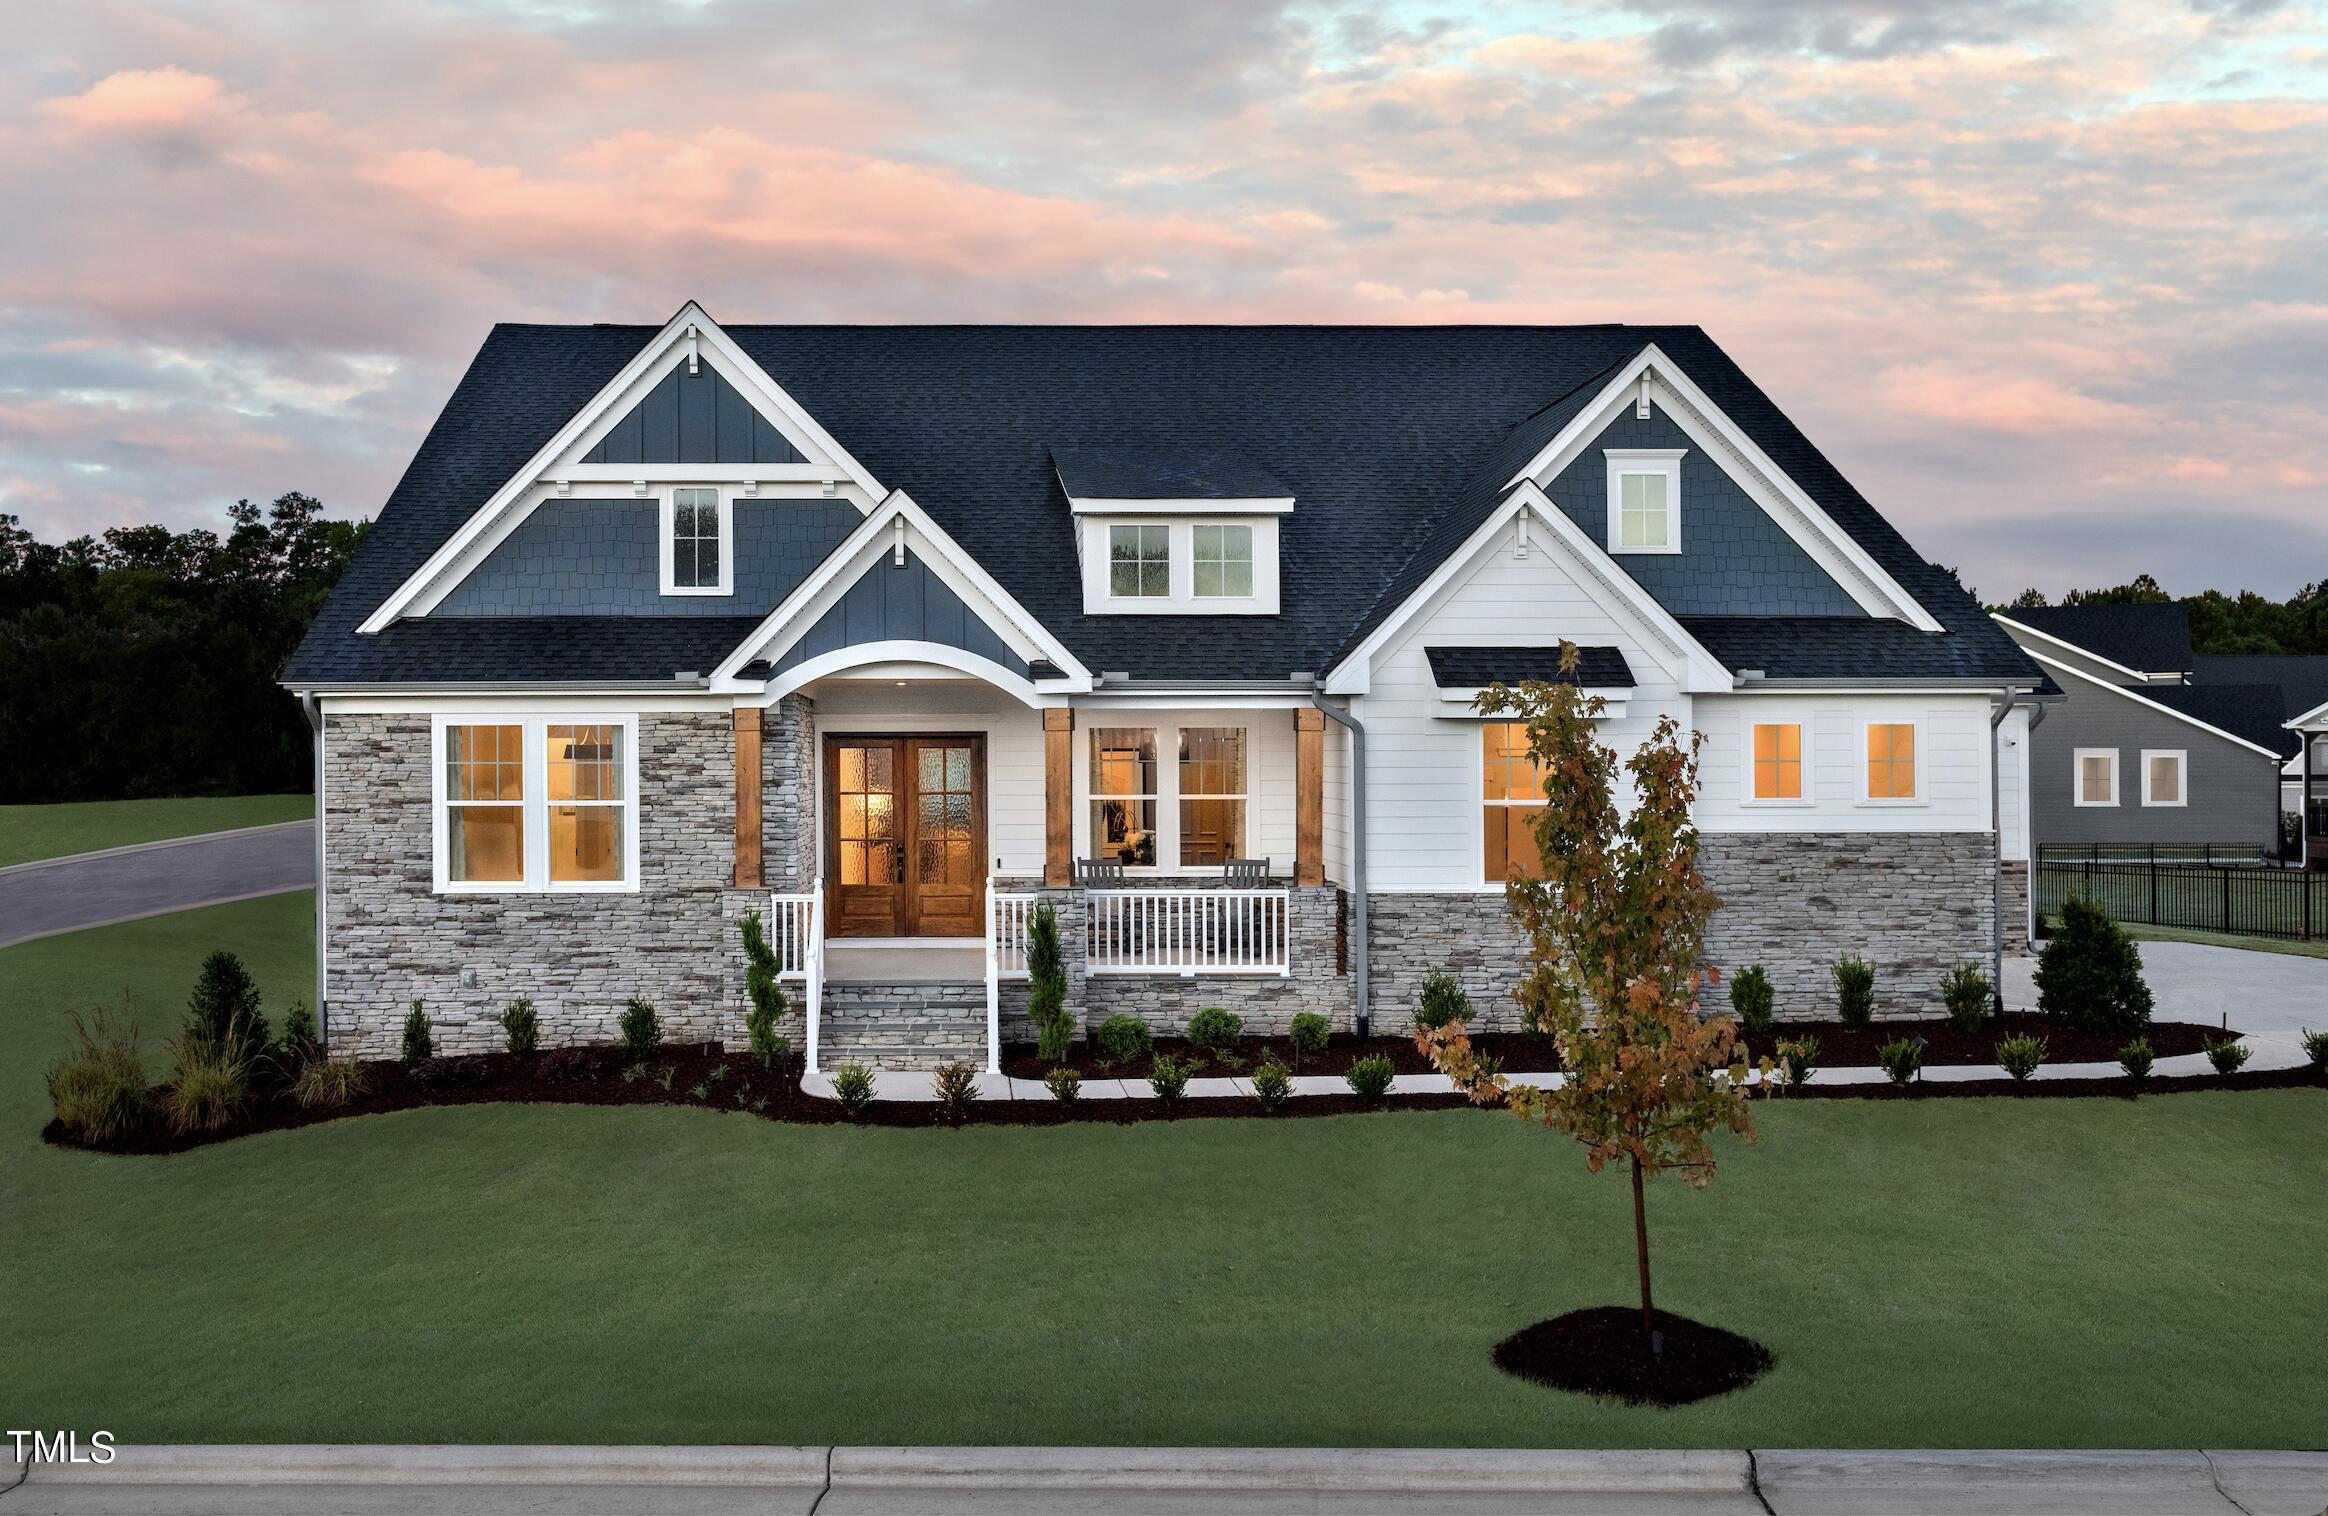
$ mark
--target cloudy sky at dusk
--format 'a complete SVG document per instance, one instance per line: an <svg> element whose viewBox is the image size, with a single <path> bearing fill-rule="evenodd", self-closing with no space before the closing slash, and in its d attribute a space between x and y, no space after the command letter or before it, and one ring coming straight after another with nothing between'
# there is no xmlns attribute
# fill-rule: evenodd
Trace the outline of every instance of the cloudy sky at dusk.
<svg viewBox="0 0 2328 1516"><path fill-rule="evenodd" d="M721 320L1694 322L1706 326L1919 546L1992 596L2157 573L2171 590L2252 587L2280 596L2328 571L2328 13L2264 0L2107 7L2070 0L1859 0L1816 16L1786 0L1337 5L969 0L923 7L620 3L145 4L83 0L17 9L0 75L0 178L12 216L0 249L0 505L49 538L136 521L219 522L226 502L304 488L342 514L372 514L493 320L659 321L692 295Z"/></svg>

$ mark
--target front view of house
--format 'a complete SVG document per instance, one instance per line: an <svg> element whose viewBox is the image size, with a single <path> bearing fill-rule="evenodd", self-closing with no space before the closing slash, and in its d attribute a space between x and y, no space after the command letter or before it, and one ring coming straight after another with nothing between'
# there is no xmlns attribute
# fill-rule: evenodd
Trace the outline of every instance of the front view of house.
<svg viewBox="0 0 2328 1516"><path fill-rule="evenodd" d="M1433 970L1457 974L1494 1025L1522 968L1502 882L1534 864L1529 819L1542 794L1521 731L1475 710L1482 685L1555 676L1565 639L1620 754L1669 714L1703 738L1698 816L1707 879L1725 901L1708 944L1717 968L1762 962L1790 1007L1832 1002L1829 965L1849 951L1877 964L1881 1010L1928 1010L1949 964L1987 959L2026 919L2027 725L2043 674L1947 573L1924 561L1695 327L721 327L692 303L661 328L500 326L488 338L283 678L319 723L321 997L334 1049L385 1054L416 998L452 1050L498 1046L502 1006L531 998L550 1042L605 1042L632 995L653 1000L674 1038L741 1039L744 913L766 916L792 982L791 1036L819 1062L985 1057L1024 1020L1024 922L1042 900L1058 909L1073 1004L1087 1025L1124 1011L1171 1030L1212 1004L1273 1029L1303 1010L1395 1031Z"/></svg>

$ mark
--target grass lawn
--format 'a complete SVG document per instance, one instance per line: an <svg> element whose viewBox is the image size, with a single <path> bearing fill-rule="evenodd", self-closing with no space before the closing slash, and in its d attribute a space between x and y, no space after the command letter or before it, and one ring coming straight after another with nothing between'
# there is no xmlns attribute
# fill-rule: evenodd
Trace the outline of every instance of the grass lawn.
<svg viewBox="0 0 2328 1516"><path fill-rule="evenodd" d="M1913 1446L2318 1446L2328 1387L2321 1154L2328 1151L2328 1098L2315 1090L2121 1099L1769 1105L1760 1146L1731 1149L1710 1192L1654 1186L1651 1218L1663 1302L1770 1344L1778 1366L1748 1391L1678 1412L1613 1408L1501 1377L1488 1346L1527 1321L1632 1291L1628 1189L1615 1175L1586 1176L1572 1146L1491 1112L967 1131L789 1128L715 1111L507 1106L417 1111L258 1137L157 1161L48 1150L40 1070L64 1042L64 1007L126 989L156 1042L205 948L241 947L277 1007L306 985L306 896L288 895L23 945L0 953L0 1300L6 1300L5 1425L108 1427L124 1440Z"/></svg>
<svg viewBox="0 0 2328 1516"><path fill-rule="evenodd" d="M2232 935L2125 922L2125 929L2129 936L2142 941L2183 942L2297 956L2328 958L2328 940L2299 941L2287 939Z"/></svg>
<svg viewBox="0 0 2328 1516"><path fill-rule="evenodd" d="M313 815L312 795L283 795L179 798L0 806L0 867L73 854L217 831L305 819Z"/></svg>

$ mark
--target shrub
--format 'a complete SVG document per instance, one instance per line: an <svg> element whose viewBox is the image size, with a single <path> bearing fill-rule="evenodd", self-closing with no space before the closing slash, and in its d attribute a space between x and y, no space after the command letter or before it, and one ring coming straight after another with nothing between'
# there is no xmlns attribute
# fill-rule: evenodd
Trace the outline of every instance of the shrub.
<svg viewBox="0 0 2328 1516"><path fill-rule="evenodd" d="M2119 925L2095 902L2074 896L2062 902L2059 929L2040 952L2035 978L2043 1013L2078 1030L2106 1033L2135 1033L2147 1026L2153 1009L2152 995L2142 977L2139 949Z"/></svg>
<svg viewBox="0 0 2328 1516"><path fill-rule="evenodd" d="M1992 1010L1994 990L1986 975L1972 962L1959 962L1941 980L1941 993L1951 1025L1960 1032L1978 1033Z"/></svg>
<svg viewBox="0 0 2328 1516"><path fill-rule="evenodd" d="M539 1047L539 1020L533 1003L530 999L521 997L510 1002L500 1017L500 1023L504 1029L507 1051L513 1054L528 1055L536 1053Z"/></svg>
<svg viewBox="0 0 2328 1516"><path fill-rule="evenodd" d="M1872 1020L1875 973L1872 965L1856 955L1845 955L1833 968L1832 973L1838 999L1838 1018L1846 1027L1861 1028L1868 1026Z"/></svg>
<svg viewBox="0 0 2328 1516"><path fill-rule="evenodd" d="M480 1060L446 1055L441 1055L416 1062L408 1066L408 1076L414 1084L429 1088L474 1088L486 1084L491 1076L490 1071ZM664 1088L669 1087L667 1074Z"/></svg>
<svg viewBox="0 0 2328 1516"><path fill-rule="evenodd" d="M1363 1099L1380 1101L1388 1094L1395 1076L1395 1065L1387 1055L1376 1052L1356 1060L1346 1074L1345 1079L1352 1093Z"/></svg>
<svg viewBox="0 0 2328 1516"><path fill-rule="evenodd" d="M1453 977L1443 972L1434 972L1425 979L1421 991L1420 1004L1415 1014L1415 1024L1418 1031L1434 1029L1454 1022L1469 1023L1475 1012L1459 982Z"/></svg>
<svg viewBox="0 0 2328 1516"><path fill-rule="evenodd" d="M260 992L235 954L223 950L211 952L202 963L189 1002L183 1037L228 1051L234 1061L253 1068L265 1058L270 1040L268 1024L260 1009Z"/></svg>
<svg viewBox="0 0 2328 1516"><path fill-rule="evenodd" d="M1300 1012L1293 1017L1290 1026L1290 1035L1297 1069L1302 1055L1316 1056L1324 1052L1330 1039L1331 1023L1324 1015L1313 1012Z"/></svg>
<svg viewBox="0 0 2328 1516"><path fill-rule="evenodd" d="M1252 1092L1265 1109L1274 1111L1280 1108L1292 1093L1290 1070L1272 1055L1263 1059L1251 1075Z"/></svg>
<svg viewBox="0 0 2328 1516"><path fill-rule="evenodd" d="M251 1095L251 1065L228 1046L192 1038L182 1037L173 1045L174 1061L168 1104L171 1127L180 1134L216 1130L230 1124L248 1105Z"/></svg>
<svg viewBox="0 0 2328 1516"><path fill-rule="evenodd" d="M2209 1039L2204 1043L2204 1049L2211 1064L2218 1074L2228 1075L2237 1072L2249 1059L2251 1050L2235 1037L2226 1036L2220 1041Z"/></svg>
<svg viewBox="0 0 2328 1516"><path fill-rule="evenodd" d="M1818 1039L1813 1035L1796 1039L1779 1040L1774 1049L1774 1057L1783 1087L1790 1089L1807 1085L1815 1073L1819 1048Z"/></svg>
<svg viewBox="0 0 2328 1516"><path fill-rule="evenodd" d="M1060 1105L1072 1108L1080 1098L1082 1079L1080 1072L1068 1066L1060 1066L1047 1070L1043 1082L1047 1090Z"/></svg>
<svg viewBox="0 0 2328 1516"><path fill-rule="evenodd" d="M1190 1077L1189 1066L1168 1054L1160 1054L1154 1059L1149 1078L1151 1089L1156 1098L1165 1105L1167 1111L1183 1097Z"/></svg>
<svg viewBox="0 0 2328 1516"><path fill-rule="evenodd" d="M966 1118L969 1106L979 1098L975 1068L970 1062L957 1060L941 1066L933 1075L932 1087L936 1097L941 1119L958 1126Z"/></svg>
<svg viewBox="0 0 2328 1516"><path fill-rule="evenodd" d="M1754 963L1741 971L1731 982L1729 995L1733 1011L1744 1029L1754 1033L1766 1033L1774 1020L1774 992L1763 966Z"/></svg>
<svg viewBox="0 0 2328 1516"><path fill-rule="evenodd" d="M135 1027L115 1030L104 1011L95 1011L92 1025L76 1013L72 1018L78 1046L50 1067L45 1078L57 1119L77 1140L86 1143L110 1142L130 1135L142 1128L147 1111L146 1079Z"/></svg>
<svg viewBox="0 0 2328 1516"><path fill-rule="evenodd" d="M1225 1051L1233 1048L1242 1036L1243 1026L1242 1018L1220 1007L1201 1009L1190 1021L1187 1031L1187 1040L1193 1044L1214 1051Z"/></svg>
<svg viewBox="0 0 2328 1516"><path fill-rule="evenodd" d="M1075 1035L1075 1019L1067 1004L1068 984L1060 942L1057 909L1046 900L1029 915L1027 930L1027 956L1029 976L1029 1017L1037 1032L1039 1056L1056 1063L1068 1056Z"/></svg>
<svg viewBox="0 0 2328 1516"><path fill-rule="evenodd" d="M1879 1061L1894 1084L1905 1085L1914 1080L1922 1068L1926 1047L1925 1038L1902 1038L1883 1044L1878 1053Z"/></svg>
<svg viewBox="0 0 2328 1516"><path fill-rule="evenodd" d="M853 1117L862 1112L873 1100L876 1080L872 1070L862 1063L853 1061L843 1064L832 1073L831 1080L834 1096L845 1112Z"/></svg>
<svg viewBox="0 0 2328 1516"><path fill-rule="evenodd" d="M776 1032L777 1023L788 1007L779 980L781 965L767 938L762 918L756 906L744 916L741 927L747 960L746 987L751 1006L746 1016L746 1031L752 1051L766 1067L789 1050L788 1040Z"/></svg>
<svg viewBox="0 0 2328 1516"><path fill-rule="evenodd" d="M303 1066L292 1087L293 1096L301 1106L309 1108L335 1108L346 1105L365 1089L366 1079L360 1063L354 1055L344 1057L311 1059Z"/></svg>
<svg viewBox="0 0 2328 1516"><path fill-rule="evenodd" d="M411 1002L409 1014L403 1026L401 1052L403 1061L410 1066L433 1057L434 1052L432 1025L419 998Z"/></svg>
<svg viewBox="0 0 2328 1516"><path fill-rule="evenodd" d="M2151 1076L2155 1057L2154 1052L2146 1037L2136 1037L2119 1050L2118 1059L2122 1068L2129 1079L2139 1086Z"/></svg>
<svg viewBox="0 0 2328 1516"><path fill-rule="evenodd" d="M2302 1045L2308 1061L2315 1070L2328 1071L2328 1032L2315 1032L2307 1028L2302 1031Z"/></svg>
<svg viewBox="0 0 2328 1516"><path fill-rule="evenodd" d="M1096 1040L1110 1057L1123 1061L1129 1061L1151 1053L1153 1045L1152 1033L1144 1021L1131 1015L1119 1014L1110 1017L1097 1028Z"/></svg>
<svg viewBox="0 0 2328 1516"><path fill-rule="evenodd" d="M651 1002L643 996L632 996L618 1021L619 1044L628 1058L645 1059L653 1054L662 1042L662 1027L659 1016Z"/></svg>
<svg viewBox="0 0 2328 1516"><path fill-rule="evenodd" d="M303 1064L320 1050L320 1040L316 1018L312 1010L303 999L295 1002L287 1015L280 1048L282 1061L288 1066Z"/></svg>
<svg viewBox="0 0 2328 1516"><path fill-rule="evenodd" d="M2011 1078L2017 1081L2027 1081L2042 1063L2047 1053L2047 1044L2044 1039L2026 1035L2018 1035L2007 1038L1998 1044L1996 1050L1999 1064Z"/></svg>

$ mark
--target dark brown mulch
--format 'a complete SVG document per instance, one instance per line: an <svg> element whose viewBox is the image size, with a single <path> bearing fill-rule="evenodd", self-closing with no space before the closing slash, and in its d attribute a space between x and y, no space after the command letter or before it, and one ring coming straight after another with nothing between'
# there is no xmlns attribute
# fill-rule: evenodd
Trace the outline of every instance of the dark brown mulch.
<svg viewBox="0 0 2328 1516"><path fill-rule="evenodd" d="M1391 1057L1397 1073L1432 1073L1435 1067L1417 1049L1411 1035L1359 1037L1336 1034L1321 1053L1300 1057L1298 1073L1341 1076L1363 1057L1378 1053ZM1172 1055L1201 1078L1245 1075L1269 1054L1291 1069L1297 1064L1292 1043L1287 1037L1246 1037L1226 1056L1176 1038L1158 1038L1154 1053ZM1521 1033L1483 1033L1472 1040L1479 1052L1503 1059L1503 1067L1514 1072L1549 1072L1559 1069L1558 1049L1551 1037ZM1088 1077L1145 1078L1152 1069L1154 1054L1112 1061L1097 1044L1088 1040L1074 1044L1068 1062ZM1052 1067L1031 1043L1012 1043L1002 1049L1002 1068L1012 1077L1039 1079Z"/></svg>
<svg viewBox="0 0 2328 1516"><path fill-rule="evenodd" d="M1768 1371L1773 1361L1770 1351L1748 1338L1665 1311L1654 1313L1661 1351L1653 1354L1643 1339L1640 1311L1633 1307L1605 1306L1582 1309L1532 1324L1495 1345L1491 1359L1502 1371L1533 1383L1631 1404L1679 1406L1743 1388Z"/></svg>
<svg viewBox="0 0 2328 1516"><path fill-rule="evenodd" d="M1812 1083L1778 1098L1818 1098L1838 1100L1904 1100L1992 1097L2052 1098L2110 1096L2126 1098L2285 1088L2328 1088L2328 1072L2305 1067L2287 1069L2153 1078L2138 1083L2120 1073L2096 1078L2012 1080L2008 1078L1937 1082L1918 1080L1904 1086L1888 1083L1820 1084L1815 1074Z"/></svg>

